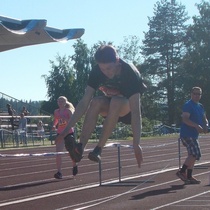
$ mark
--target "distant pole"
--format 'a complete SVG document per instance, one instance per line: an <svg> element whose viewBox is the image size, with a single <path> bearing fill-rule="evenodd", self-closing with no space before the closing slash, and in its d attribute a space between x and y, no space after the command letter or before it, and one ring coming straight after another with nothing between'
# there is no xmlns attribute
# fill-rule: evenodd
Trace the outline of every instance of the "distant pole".
<svg viewBox="0 0 210 210"><path fill-rule="evenodd" d="M121 165L120 152L120 144L117 145L118 151L118 164L119 178L119 182L121 182Z"/></svg>
<svg viewBox="0 0 210 210"><path fill-rule="evenodd" d="M1 148L3 148L4 147L3 142L3 129L1 129L0 132L0 136L1 144Z"/></svg>
<svg viewBox="0 0 210 210"><path fill-rule="evenodd" d="M102 186L102 172L101 161L99 161L99 185Z"/></svg>

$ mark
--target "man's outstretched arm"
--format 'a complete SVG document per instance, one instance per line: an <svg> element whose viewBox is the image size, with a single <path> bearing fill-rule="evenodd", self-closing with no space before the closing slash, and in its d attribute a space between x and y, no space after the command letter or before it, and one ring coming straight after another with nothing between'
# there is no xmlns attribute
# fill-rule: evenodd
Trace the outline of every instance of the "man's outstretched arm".
<svg viewBox="0 0 210 210"><path fill-rule="evenodd" d="M76 107L74 114L72 116L63 132L58 136L55 138L58 140L62 139L67 135L70 128L75 126L75 124L79 121L86 111L93 96L95 92L95 91L92 87L88 86L87 87L85 91L85 93L82 98Z"/></svg>
<svg viewBox="0 0 210 210"><path fill-rule="evenodd" d="M138 166L140 168L143 161L143 158L142 149L140 145L141 132L142 128L142 124L141 107L140 95L141 94L137 93L135 94L129 98L129 102L131 111L131 125L133 133L133 145L134 151Z"/></svg>

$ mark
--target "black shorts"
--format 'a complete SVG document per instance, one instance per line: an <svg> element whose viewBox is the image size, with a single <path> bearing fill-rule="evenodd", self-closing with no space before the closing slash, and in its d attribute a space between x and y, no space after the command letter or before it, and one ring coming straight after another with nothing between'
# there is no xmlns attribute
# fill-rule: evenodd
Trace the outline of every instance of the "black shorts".
<svg viewBox="0 0 210 210"><path fill-rule="evenodd" d="M122 117L119 117L118 122L121 122L128 125L131 124L131 112L129 112L129 113ZM106 116L101 116L104 118L106 118Z"/></svg>
<svg viewBox="0 0 210 210"><path fill-rule="evenodd" d="M125 124L131 124L131 112L130 112L124 116L120 117L119 116L118 122L121 122ZM106 97L110 100L108 101L111 101L111 97ZM106 118L105 116L104 118Z"/></svg>
<svg viewBox="0 0 210 210"><path fill-rule="evenodd" d="M129 112L129 113L122 117L119 117L118 122L121 122L125 124L131 124L131 112Z"/></svg>

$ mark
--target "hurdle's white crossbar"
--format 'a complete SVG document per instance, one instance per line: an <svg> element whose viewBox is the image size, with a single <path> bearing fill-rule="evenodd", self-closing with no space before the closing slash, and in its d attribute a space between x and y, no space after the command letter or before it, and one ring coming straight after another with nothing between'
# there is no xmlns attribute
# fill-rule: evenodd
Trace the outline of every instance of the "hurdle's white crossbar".
<svg viewBox="0 0 210 210"><path fill-rule="evenodd" d="M27 115L24 117L29 118L49 118L52 116L48 115L39 115L35 116ZM0 115L0 118L3 119L18 118L20 118L20 116L16 115L10 116L12 115Z"/></svg>

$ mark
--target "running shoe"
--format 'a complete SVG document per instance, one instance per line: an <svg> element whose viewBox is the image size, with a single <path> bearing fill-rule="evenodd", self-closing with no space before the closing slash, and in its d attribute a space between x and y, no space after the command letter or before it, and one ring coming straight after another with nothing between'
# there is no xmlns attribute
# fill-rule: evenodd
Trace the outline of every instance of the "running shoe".
<svg viewBox="0 0 210 210"><path fill-rule="evenodd" d="M178 171L176 174L181 180L185 182L186 181L188 180L187 175L186 173L182 173L181 171Z"/></svg>
<svg viewBox="0 0 210 210"><path fill-rule="evenodd" d="M101 151L102 151L101 147L96 146L93 151L89 153L88 158L92 161L97 162L101 161Z"/></svg>
<svg viewBox="0 0 210 210"><path fill-rule="evenodd" d="M78 166L77 165L73 167L72 172L73 176L76 176L78 172Z"/></svg>
<svg viewBox="0 0 210 210"><path fill-rule="evenodd" d="M62 179L62 175L58 170L58 172L54 174L54 178L58 179Z"/></svg>
<svg viewBox="0 0 210 210"><path fill-rule="evenodd" d="M66 149L69 153L72 160L77 163L78 162L80 162L83 157L83 152L82 145L81 143L77 143L73 137L71 136L73 135L68 135L64 138L65 142L65 145Z"/></svg>
<svg viewBox="0 0 210 210"><path fill-rule="evenodd" d="M186 182L186 184L200 184L201 182L202 181L195 179L197 178L192 177L190 178L188 178Z"/></svg>

